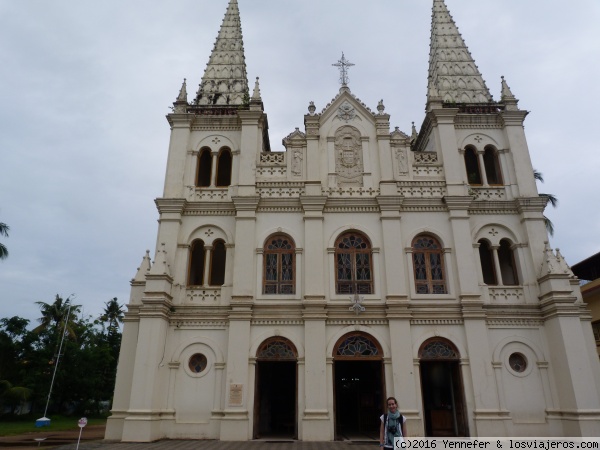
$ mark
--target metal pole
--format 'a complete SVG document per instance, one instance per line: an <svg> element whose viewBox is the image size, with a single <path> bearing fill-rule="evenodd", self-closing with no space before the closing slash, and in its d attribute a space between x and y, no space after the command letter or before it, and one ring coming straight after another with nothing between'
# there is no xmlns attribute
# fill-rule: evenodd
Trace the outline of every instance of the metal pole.
<svg viewBox="0 0 600 450"><path fill-rule="evenodd" d="M69 305L66 318L60 343L58 352L56 364L55 365L52 379L45 409L43 418L46 418L47 411L49 406L50 399L57 370L60 359L62 347L66 333L67 324L70 317L70 313L71 305Z"/></svg>
<svg viewBox="0 0 600 450"><path fill-rule="evenodd" d="M83 427L80 427L80 431L77 444L76 450L80 449L79 448L80 441L82 433Z"/></svg>

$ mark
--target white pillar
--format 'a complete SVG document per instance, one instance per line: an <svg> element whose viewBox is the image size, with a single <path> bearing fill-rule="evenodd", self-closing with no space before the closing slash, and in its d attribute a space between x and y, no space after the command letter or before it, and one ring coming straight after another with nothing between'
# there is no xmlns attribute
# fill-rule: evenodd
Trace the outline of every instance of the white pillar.
<svg viewBox="0 0 600 450"><path fill-rule="evenodd" d="M210 270L211 262L211 256L213 248L212 246L206 246L204 247L205 253L204 257L205 261L203 279L203 286L207 288L210 284L209 283Z"/></svg>
<svg viewBox="0 0 600 450"><path fill-rule="evenodd" d="M499 246L491 246L496 274L496 281L498 286L504 286L503 280L502 277L501 266L499 260L498 252Z"/></svg>
<svg viewBox="0 0 600 450"><path fill-rule="evenodd" d="M211 152L211 174L210 187L215 187L216 185L217 176L216 172L218 156L218 152Z"/></svg>
<svg viewBox="0 0 600 450"><path fill-rule="evenodd" d="M480 171L482 181L482 185L487 186L489 186L487 175L485 168L484 155L484 151L479 151L478 149L477 153L478 163Z"/></svg>

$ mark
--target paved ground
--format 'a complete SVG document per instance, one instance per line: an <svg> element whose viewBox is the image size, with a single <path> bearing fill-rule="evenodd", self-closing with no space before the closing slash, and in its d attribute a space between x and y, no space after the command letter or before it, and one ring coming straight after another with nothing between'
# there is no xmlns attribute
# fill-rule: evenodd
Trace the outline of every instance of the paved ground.
<svg viewBox="0 0 600 450"><path fill-rule="evenodd" d="M351 441L321 442L304 442L288 440L266 440L243 442L225 442L213 440L200 441L196 440L167 440L150 443L128 443L108 442L103 440L105 426L89 426L84 429L79 447L80 450L199 450L303 450L373 450L378 449L376 441L367 442ZM29 433L16 436L0 437L0 450L16 450L42 448L58 450L76 450L79 433L78 428L70 431Z"/></svg>
<svg viewBox="0 0 600 450"><path fill-rule="evenodd" d="M378 445L368 444L362 444L347 442L310 442L288 441L261 441L239 442L203 441L188 441L168 440L152 443L134 444L112 443L103 443L99 442L86 444L79 446L80 450L90 450L94 449L107 450L161 450L165 449L174 450L237 450L241 449L258 450L372 450L379 449ZM71 450L76 448L75 444L66 446L57 447L56 450Z"/></svg>

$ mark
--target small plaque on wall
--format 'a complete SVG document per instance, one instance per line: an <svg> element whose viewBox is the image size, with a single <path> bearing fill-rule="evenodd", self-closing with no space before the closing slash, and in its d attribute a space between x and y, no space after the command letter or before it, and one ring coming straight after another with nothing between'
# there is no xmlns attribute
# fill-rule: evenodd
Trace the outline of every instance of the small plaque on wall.
<svg viewBox="0 0 600 450"><path fill-rule="evenodd" d="M229 402L229 406L243 406L243 384L230 384Z"/></svg>

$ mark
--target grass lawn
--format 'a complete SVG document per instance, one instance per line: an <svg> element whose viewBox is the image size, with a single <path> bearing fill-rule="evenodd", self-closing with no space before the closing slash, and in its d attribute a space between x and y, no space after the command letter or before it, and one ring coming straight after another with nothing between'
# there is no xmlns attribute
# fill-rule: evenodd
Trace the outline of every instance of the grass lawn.
<svg viewBox="0 0 600 450"><path fill-rule="evenodd" d="M37 428L35 426L35 418L28 417L24 419L5 421L0 420L0 436L16 435L31 432L63 431L73 429L78 429L78 424L79 417L51 416L51 422L50 426ZM88 418L88 425L101 425L106 423L106 418Z"/></svg>

